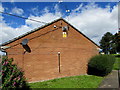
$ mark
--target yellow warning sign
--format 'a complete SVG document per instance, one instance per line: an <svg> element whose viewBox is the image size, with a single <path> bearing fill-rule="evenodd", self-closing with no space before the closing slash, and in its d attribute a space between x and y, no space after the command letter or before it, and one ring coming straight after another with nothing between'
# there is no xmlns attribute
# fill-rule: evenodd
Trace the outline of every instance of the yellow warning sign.
<svg viewBox="0 0 120 90"><path fill-rule="evenodd" d="M63 37L67 37L67 36L66 32L63 32Z"/></svg>

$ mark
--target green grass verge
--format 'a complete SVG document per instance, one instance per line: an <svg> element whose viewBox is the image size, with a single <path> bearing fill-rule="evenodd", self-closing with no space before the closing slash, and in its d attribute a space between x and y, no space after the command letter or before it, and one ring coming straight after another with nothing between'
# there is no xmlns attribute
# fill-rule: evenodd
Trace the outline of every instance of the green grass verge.
<svg viewBox="0 0 120 90"><path fill-rule="evenodd" d="M116 56L116 60L113 67L113 70L116 70L120 69L120 56L119 58L117 57Z"/></svg>
<svg viewBox="0 0 120 90"><path fill-rule="evenodd" d="M120 54L111 54L114 55L116 58L116 60L113 66L113 70L119 70L120 68Z"/></svg>
<svg viewBox="0 0 120 90"><path fill-rule="evenodd" d="M51 80L42 82L33 83L29 83L30 88L98 88L99 85L103 79L103 77L94 76L90 75L83 75L81 76L75 76L62 78L56 79Z"/></svg>

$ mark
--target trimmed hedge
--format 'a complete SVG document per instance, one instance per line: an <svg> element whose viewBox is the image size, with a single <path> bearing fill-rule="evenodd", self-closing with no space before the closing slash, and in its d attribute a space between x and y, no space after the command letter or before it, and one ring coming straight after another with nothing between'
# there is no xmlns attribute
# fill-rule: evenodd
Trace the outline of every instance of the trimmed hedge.
<svg viewBox="0 0 120 90"><path fill-rule="evenodd" d="M113 65L115 61L115 57L111 55L98 55L93 57L92 57L89 62L88 65L88 74L100 76L106 76L107 75L112 71Z"/></svg>

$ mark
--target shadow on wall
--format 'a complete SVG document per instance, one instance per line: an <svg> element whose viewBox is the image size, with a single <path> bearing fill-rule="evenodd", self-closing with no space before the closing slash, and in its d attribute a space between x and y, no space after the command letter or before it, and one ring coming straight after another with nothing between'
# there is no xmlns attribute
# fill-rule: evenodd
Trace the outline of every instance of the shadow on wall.
<svg viewBox="0 0 120 90"><path fill-rule="evenodd" d="M26 44L27 45L22 45L23 47L26 51L27 52L29 52L30 54L31 50L30 47Z"/></svg>

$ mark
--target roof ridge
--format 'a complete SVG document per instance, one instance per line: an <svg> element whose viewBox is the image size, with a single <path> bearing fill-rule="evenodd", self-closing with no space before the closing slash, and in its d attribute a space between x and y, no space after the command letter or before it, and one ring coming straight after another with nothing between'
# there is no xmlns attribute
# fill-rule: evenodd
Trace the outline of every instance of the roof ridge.
<svg viewBox="0 0 120 90"><path fill-rule="evenodd" d="M85 37L89 40L94 44L100 48L100 46L98 45L85 35L72 25L66 21L66 20L61 17L51 22L41 26L42 27L39 27L28 32L26 32L26 33L21 35L17 37L12 39L13 40L10 40L0 45L1 46L3 46L13 42L16 40L17 40L27 35L39 30L57 21L62 20L64 21L73 28Z"/></svg>

